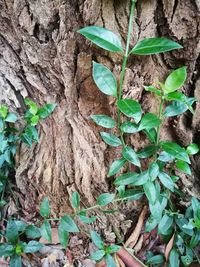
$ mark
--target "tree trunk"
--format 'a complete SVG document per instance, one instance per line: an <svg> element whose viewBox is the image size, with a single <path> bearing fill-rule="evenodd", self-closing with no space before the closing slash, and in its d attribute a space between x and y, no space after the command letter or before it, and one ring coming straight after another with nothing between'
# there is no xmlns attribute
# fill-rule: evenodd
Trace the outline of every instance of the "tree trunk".
<svg viewBox="0 0 200 267"><path fill-rule="evenodd" d="M39 125L40 142L30 149L22 145L18 153L16 175L17 185L21 192L29 196L27 204L38 202L44 195L49 195L56 213L70 210L69 196L73 190L77 190L84 198L85 203L92 203L98 194L109 190L112 180L106 177L109 165L116 156L115 152L104 144L99 136L99 130L90 119L91 114L106 114L116 116L115 105L112 98L107 97L97 90L91 76L91 65L92 59L105 64L119 77L122 60L121 55L104 51L87 41L75 31L87 25L97 25L106 27L122 37L123 43L126 38L130 1L110 0L0 0L0 80L1 90L0 101L5 102L15 110L17 108L19 113L25 109L23 98L27 96L39 104L52 103L57 102L57 107L53 114ZM137 10L133 26L132 45L142 38L160 36L170 38L182 44L185 48L169 53L145 57L133 56L129 61L126 73L124 88L124 96L138 99L146 111L157 111L158 107L157 99L150 94L144 92L143 85L162 80L171 69L186 65L188 69L188 76L187 83L184 89L189 96L195 96L200 101L200 42L199 13L200 5L198 0L161 0L139 1L137 5ZM168 121L162 131L162 138L175 139L184 145L199 141L200 117L199 102L193 117L189 114L181 116L177 119ZM186 190L192 194L198 194L199 184L198 176L200 171L198 156L193 161L193 174L191 178L183 176L183 182L187 185ZM142 147L147 141L139 133L131 138L136 148Z"/></svg>

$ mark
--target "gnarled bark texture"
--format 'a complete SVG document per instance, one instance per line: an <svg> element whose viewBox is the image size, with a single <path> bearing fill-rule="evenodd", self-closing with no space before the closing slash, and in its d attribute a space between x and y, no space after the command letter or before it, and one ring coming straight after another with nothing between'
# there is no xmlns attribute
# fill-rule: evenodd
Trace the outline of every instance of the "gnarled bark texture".
<svg viewBox="0 0 200 267"><path fill-rule="evenodd" d="M40 142L31 149L27 149L23 144L20 148L16 173L17 184L22 193L30 195L27 202L40 199L44 194L49 195L56 212L69 210L69 196L74 189L78 190L87 202L92 203L99 192L107 192L112 180L106 178L108 167L115 156L115 152L104 144L99 136L99 130L90 119L90 114L100 114L104 113L115 116L115 104L112 98L107 97L98 91L91 77L91 63L93 59L107 65L119 77L122 59L121 55L107 52L100 49L86 40L76 32L79 28L89 25L97 25L106 27L122 37L123 44L126 38L130 1L112 0L0 0L0 102L5 102L14 109L17 108L20 113L24 110L23 98L28 96L39 104L57 102L57 108L51 117L41 123L39 127L40 136ZM140 57L133 56L129 61L126 73L124 88L124 96L138 99L142 105L145 111L158 111L158 100L148 93L144 92L143 85L163 79L171 69L184 65L188 66L188 76L187 83L184 89L188 95L194 96L200 101L200 27L200 17L199 13L200 5L198 0L161 0L138 1L136 15L133 26L132 44L145 37L161 36L173 39L183 45L183 49L156 56ZM200 117L199 102L194 116L188 114L181 116L176 120L169 120L162 131L162 138L175 139L184 145L199 141ZM193 161L193 178L183 176L183 181L187 186L186 190L193 194L198 194L200 166L197 156ZM142 147L146 141L139 133L131 138L136 148Z"/></svg>

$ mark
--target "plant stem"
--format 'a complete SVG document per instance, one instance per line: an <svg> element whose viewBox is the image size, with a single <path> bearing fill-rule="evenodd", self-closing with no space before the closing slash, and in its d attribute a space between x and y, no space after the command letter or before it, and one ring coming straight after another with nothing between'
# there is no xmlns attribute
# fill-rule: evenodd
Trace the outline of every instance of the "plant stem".
<svg viewBox="0 0 200 267"><path fill-rule="evenodd" d="M122 69L120 75L120 82L119 87L118 100L120 100L122 99L123 85L125 74L126 67L129 53L130 42L132 30L133 20L134 12L135 8L136 0L132 0L131 3L131 8L129 21L128 36L127 34L126 50L123 59ZM120 134L121 140L124 147L125 145L125 143L123 137L123 132L122 134L120 130L121 120L121 113L119 109L118 110L118 127Z"/></svg>

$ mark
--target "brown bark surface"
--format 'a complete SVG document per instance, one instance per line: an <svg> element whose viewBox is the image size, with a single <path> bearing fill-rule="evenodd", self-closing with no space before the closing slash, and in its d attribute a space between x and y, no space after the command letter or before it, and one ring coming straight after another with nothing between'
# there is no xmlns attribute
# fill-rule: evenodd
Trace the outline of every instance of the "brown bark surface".
<svg viewBox="0 0 200 267"><path fill-rule="evenodd" d="M91 77L91 64L92 60L105 63L119 77L122 59L121 55L107 52L100 49L75 32L80 28L89 25L97 25L106 27L122 37L123 44L126 38L130 1L110 0L0 0L0 100L20 112L24 110L23 98L28 96L39 104L56 102L58 106L52 116L39 125L40 142L31 149L21 146L18 154L16 174L17 185L23 194L28 196L27 203L38 201L45 194L49 195L56 212L69 210L69 196L73 190L77 190L84 198L85 203L92 203L97 195L101 192L107 192L111 185L112 179L106 178L108 167L116 155L114 151L106 146L99 136L99 130L90 119L90 114L102 114L115 115L115 104L112 98L107 97L98 91ZM184 89L189 96L195 96L200 101L200 31L200 17L199 13L200 5L198 0L145 0L137 2L137 11L133 26L132 44L145 37L161 36L173 39L183 45L184 49L156 56L140 57L133 56L129 61L126 73L124 89L124 96L138 99L142 105L145 111L158 111L158 100L148 93L144 92L143 85L151 83L164 78L171 69L186 65L188 69L188 76L187 83ZM194 142L199 142L200 116L199 102L194 116L187 114L168 122L162 131L162 137L175 140L184 145ZM182 176L182 181L186 186L185 190L191 194L198 194L200 169L198 156L193 161L193 178ZM131 138L136 148L142 147L146 141L143 136L137 134Z"/></svg>

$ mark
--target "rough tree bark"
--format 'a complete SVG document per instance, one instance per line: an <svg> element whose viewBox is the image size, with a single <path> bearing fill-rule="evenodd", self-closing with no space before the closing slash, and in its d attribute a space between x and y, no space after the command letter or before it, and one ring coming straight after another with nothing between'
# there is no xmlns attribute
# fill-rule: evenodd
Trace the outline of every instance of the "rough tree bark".
<svg viewBox="0 0 200 267"><path fill-rule="evenodd" d="M91 63L92 59L105 64L113 70L115 74L119 77L122 57L99 49L75 32L86 25L98 25L106 27L122 37L123 43L126 37L130 0L0 0L0 101L7 104L21 113L24 109L23 98L27 96L40 104L56 102L58 105L53 115L39 125L40 142L30 150L21 145L17 161L16 178L17 185L23 194L28 195L27 205L40 199L45 194L49 195L56 212L67 211L69 207L69 196L73 189L77 189L87 202L92 203L99 192L106 192L111 185L112 179L106 179L108 167L115 156L113 150L107 147L101 140L98 133L98 129L90 119L89 115L103 113L115 115L115 105L112 99L101 94L96 87L91 77ZM129 61L125 79L124 96L128 96L139 100L145 110L157 111L158 105L158 100L148 93L144 92L143 85L163 78L171 69L184 65L188 66L188 79L184 90L191 96L195 95L200 101L200 25L200 5L198 0L147 0L137 2L137 12L133 27L132 45L141 38L159 36L167 37L177 41L183 45L184 49L156 56L142 57L132 57ZM176 139L184 145L193 141L198 142L200 125L200 111L198 102L196 111L194 116L187 114L175 120L168 121L162 132L162 136L171 139ZM197 157L193 159L193 179L183 176L182 180L187 186L186 190L192 194L198 194L200 169ZM131 138L136 148L142 147L146 141L143 136L138 134Z"/></svg>

